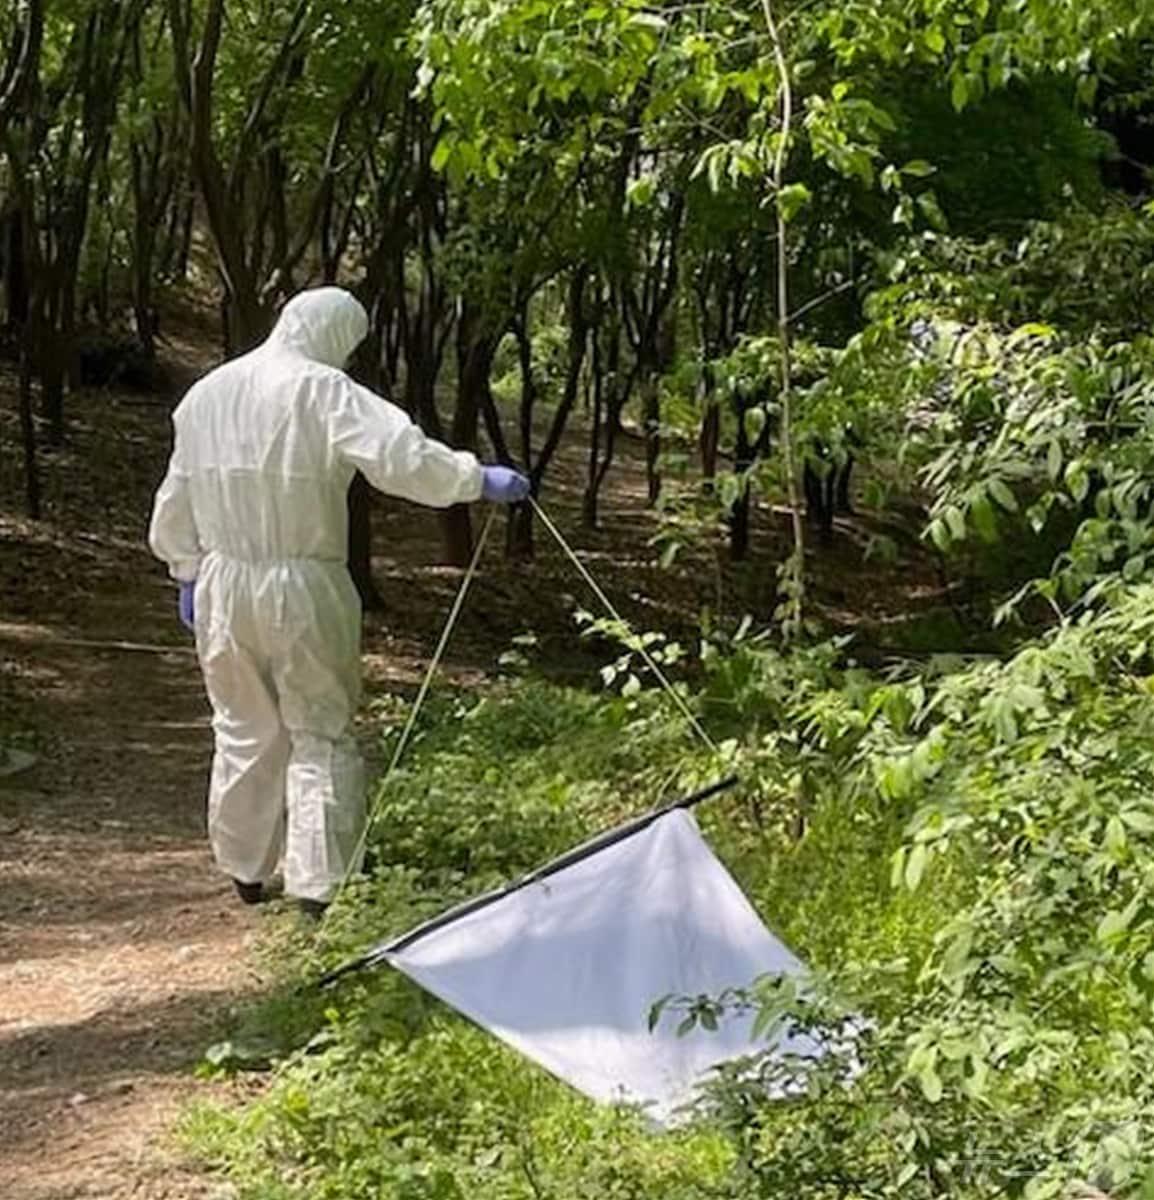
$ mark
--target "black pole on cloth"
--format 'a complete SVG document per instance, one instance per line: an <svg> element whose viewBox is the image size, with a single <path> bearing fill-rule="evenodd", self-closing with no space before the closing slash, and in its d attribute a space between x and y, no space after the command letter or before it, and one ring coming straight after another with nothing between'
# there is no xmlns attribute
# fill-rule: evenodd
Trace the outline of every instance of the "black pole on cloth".
<svg viewBox="0 0 1154 1200"><path fill-rule="evenodd" d="M736 786L739 781L735 774L724 778L688 796L659 807L603 833L568 851L512 883L470 899L419 925L412 930L388 942L380 944L361 956L327 973L318 980L317 987L323 988L358 970L379 964L393 954L408 948L420 939L492 904L532 884L539 882L588 858L646 829L661 817L673 811L690 808Z"/></svg>

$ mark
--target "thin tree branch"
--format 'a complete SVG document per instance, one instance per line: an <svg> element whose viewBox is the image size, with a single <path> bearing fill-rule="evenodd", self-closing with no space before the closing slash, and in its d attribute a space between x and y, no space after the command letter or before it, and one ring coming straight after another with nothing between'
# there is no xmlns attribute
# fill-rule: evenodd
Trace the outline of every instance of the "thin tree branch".
<svg viewBox="0 0 1154 1200"><path fill-rule="evenodd" d="M855 278L843 282L807 302L789 316L788 320L791 325L814 309L819 307L847 291L851 290L859 283Z"/></svg>
<svg viewBox="0 0 1154 1200"><path fill-rule="evenodd" d="M790 328L787 223L780 199L776 206L777 244L777 310L781 363L781 430L788 502L790 507L794 544L792 571L793 594L786 597L786 632L800 632L804 608L804 528L801 520L796 461L793 437L791 332ZM772 181L776 195L781 196L793 122L793 96L788 64L773 7L773 0L762 0L762 9L772 44L773 53L779 77L780 99L780 131L772 171Z"/></svg>

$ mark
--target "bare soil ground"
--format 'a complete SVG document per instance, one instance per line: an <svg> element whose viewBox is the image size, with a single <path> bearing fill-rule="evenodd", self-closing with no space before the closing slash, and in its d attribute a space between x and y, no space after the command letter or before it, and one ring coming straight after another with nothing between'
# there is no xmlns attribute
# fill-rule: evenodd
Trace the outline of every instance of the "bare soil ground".
<svg viewBox="0 0 1154 1200"><path fill-rule="evenodd" d="M222 1200L230 1189L182 1164L165 1133L182 1105L212 1086L194 1079L192 1068L235 1009L264 985L252 953L266 916L239 905L212 866L203 834L203 791L210 750L208 713L191 647L175 617L173 589L143 544L150 500L166 461L171 400L92 391L71 399L69 444L45 456L46 514L40 523L23 520L11 377L0 374L0 744L16 742L38 757L32 767L0 777L0 1194L4 1200L120 1200ZM642 473L627 448L598 532L579 531L581 464L578 447L552 478L544 501L629 616L644 627L689 631L702 604L717 604L769 618L785 516L767 510L758 514L756 561L738 571L719 569L707 553L662 573L647 544L656 518L645 509ZM503 528L493 537L447 664L461 682L480 679L514 635L533 628L550 671L577 681L593 678L594 651L575 638L571 608L590 601L572 570L540 531L540 555L532 566L506 564L501 552ZM371 689L407 691L414 687L461 577L440 566L436 516L382 501L375 519L375 568L387 615L367 619L366 660ZM924 568L863 566L866 522L841 528L833 546L823 553L818 600L829 617L871 615L880 629L890 614L942 603ZM187 372L205 367L212 350L192 341L169 346Z"/></svg>

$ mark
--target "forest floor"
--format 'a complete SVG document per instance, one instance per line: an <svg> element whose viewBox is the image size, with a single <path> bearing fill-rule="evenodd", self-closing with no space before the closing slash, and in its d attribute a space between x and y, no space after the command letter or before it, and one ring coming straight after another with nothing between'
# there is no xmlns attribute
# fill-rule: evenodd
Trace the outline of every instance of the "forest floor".
<svg viewBox="0 0 1154 1200"><path fill-rule="evenodd" d="M0 777L0 1188L4 1200L121 1200L223 1200L231 1189L183 1164L167 1132L183 1104L223 1085L198 1080L192 1069L233 1013L265 985L254 950L267 914L240 906L210 860L203 829L204 786L210 751L208 712L190 643L176 619L174 590L143 544L150 502L168 453L170 406L183 383L212 360L210 341L194 331L165 347L174 367L172 396L140 397L109 389L82 392L70 400L68 444L44 456L45 516L37 523L22 518L12 375L0 369L0 746L17 744L36 761ZM740 569L719 568L707 552L662 573L648 544L655 527L634 447L612 475L600 531L579 529L582 452L577 438L547 483L543 502L637 626L691 634L703 604L768 619L787 520L779 510L757 513L754 560ZM596 649L578 640L571 613L576 603L593 605L565 562L542 532L534 564L508 564L494 535L445 667L462 686L480 683L515 636L533 630L542 666L559 677L595 683ZM374 516L375 573L386 609L366 619L366 668L370 694L412 691L461 576L438 565L437 517L398 503L380 501ZM933 568L915 548L888 566L863 560L872 522L857 518L840 524L831 547L815 551L816 603L833 623L877 632L911 613L946 611ZM370 756L375 742L370 704L362 727Z"/></svg>

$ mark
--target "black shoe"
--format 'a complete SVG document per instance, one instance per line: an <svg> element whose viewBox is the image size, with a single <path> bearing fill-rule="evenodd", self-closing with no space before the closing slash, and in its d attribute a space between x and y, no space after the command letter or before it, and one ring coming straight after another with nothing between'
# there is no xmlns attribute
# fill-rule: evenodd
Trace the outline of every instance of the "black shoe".
<svg viewBox="0 0 1154 1200"><path fill-rule="evenodd" d="M260 882L246 883L234 878L233 883L238 896L245 905L258 905L265 899L263 884Z"/></svg>
<svg viewBox="0 0 1154 1200"><path fill-rule="evenodd" d="M311 899L301 898L296 902L302 915L311 920L319 922L328 908L328 902Z"/></svg>

